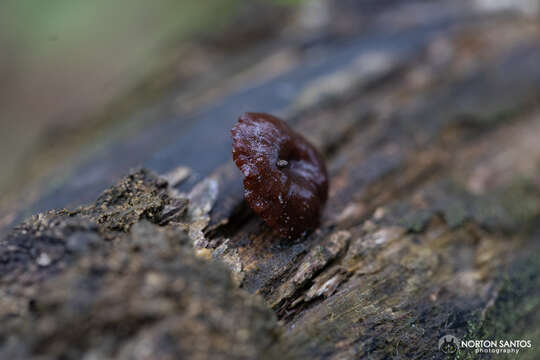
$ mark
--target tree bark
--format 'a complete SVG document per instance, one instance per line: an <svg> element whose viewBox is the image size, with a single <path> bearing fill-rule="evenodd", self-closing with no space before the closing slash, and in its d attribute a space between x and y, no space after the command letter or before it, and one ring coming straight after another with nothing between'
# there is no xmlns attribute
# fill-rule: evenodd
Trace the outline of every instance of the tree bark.
<svg viewBox="0 0 540 360"><path fill-rule="evenodd" d="M93 234L100 250L108 240L120 244L142 238L142 249L152 248L147 236L132 233L149 221L155 224L150 233L166 231L173 240L182 234L183 248L169 250L179 254L192 248L199 258L221 260L230 271L235 286L262 297L280 323L275 323L259 305L247 304L243 293L214 306L226 313L230 303L250 309L251 318L268 325L268 329L250 325L237 308L218 326L221 332L237 319L255 337L223 338L247 350L227 354L231 357L254 357L263 353L285 357L329 359L446 358L437 346L440 337L450 334L462 339L531 339L534 346L540 343L540 251L539 247L540 183L540 66L540 26L522 18L506 17L488 21L467 21L449 26L415 27L407 33L389 35L373 46L352 42L344 47L321 68L302 69L252 91L255 97L278 87L280 80L302 85L293 98L283 102L272 96L256 111L276 110L325 154L330 175L330 196L319 228L297 241L281 239L250 210L243 199L242 176L230 159L229 122L222 119L244 111L237 105L247 98L240 95L200 115L197 124L181 139L145 162L162 177L141 173L112 188L89 207L46 215L47 221L36 228L36 218L15 230L0 245L1 288L0 318L9 319L18 346L10 345L6 332L0 335L0 350L35 355L39 349L54 355L58 349L43 345L48 336L64 336L67 322L66 308L76 294L62 293L60 300L41 295L43 282L53 294L66 284L66 276L90 271L84 261L99 262L92 250L73 251L68 249L73 233ZM165 325L168 318L183 315L182 308L172 308L149 318L137 313L140 309L131 303L134 309L116 320L121 324L132 324L134 331L112 336L114 343L129 353L129 348L145 337L143 331ZM82 344L76 339L57 346L63 351L78 347L72 354L86 354L99 347L90 340ZM130 285L128 294L137 298L139 290L129 276L118 275L114 286ZM135 250L115 245L98 256L113 259L120 254ZM46 320L58 323L54 331L30 328L27 318L44 326ZM147 267L134 274L157 272L172 278L175 270ZM155 148L156 144L142 143L134 156ZM180 273L179 277L199 284L208 280ZM281 331L272 342L261 342L256 338L274 333ZM186 166L204 178L196 181L186 173ZM472 350L460 349L460 356L476 358ZM107 328L106 320L97 320L96 332ZM523 349L523 357L535 358L534 349ZM89 328L80 332L85 336L101 338ZM178 135L173 124L159 131ZM220 287L225 280L213 279L208 286ZM94 309L103 309L109 303L101 298ZM45 318L41 309L61 315ZM197 263L192 270L204 272L205 265ZM195 290L196 298L206 306L204 296ZM50 196L37 207L54 204ZM207 345L219 352L218 340ZM213 338L214 334L200 331L199 336ZM97 295L106 290L106 285L98 285ZM189 326L193 325L191 318L179 319ZM116 354L110 349L98 348L105 354ZM111 272L112 263L102 267ZM202 149L195 155L188 149Z"/></svg>

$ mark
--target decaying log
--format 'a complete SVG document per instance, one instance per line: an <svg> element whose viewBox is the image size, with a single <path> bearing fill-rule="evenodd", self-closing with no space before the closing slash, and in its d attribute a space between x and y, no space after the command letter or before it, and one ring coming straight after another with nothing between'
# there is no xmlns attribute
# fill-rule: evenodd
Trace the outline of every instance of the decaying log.
<svg viewBox="0 0 540 360"><path fill-rule="evenodd" d="M291 74L291 84L299 84L292 102L269 96L258 111L275 110L286 114L292 126L313 141L326 155L331 179L330 195L320 228L295 242L280 238L251 212L243 200L241 176L230 159L229 127L241 110L234 98L203 114L191 132L145 163L160 175L138 170L104 193L92 205L38 215L11 231L0 244L0 320L9 325L0 329L0 354L14 359L38 356L145 358L145 352L174 356L256 358L261 356L328 359L445 358L436 345L443 335L451 334L463 339L529 339L540 344L540 217L540 66L540 25L531 21L506 17L496 20L471 22L455 27L421 29L421 40L394 47L384 36L375 47L348 47L325 65ZM287 81L285 77L253 91L265 92ZM136 156L157 145L147 142L134 152ZM398 35L401 45L414 31ZM189 177L186 166L203 178ZM525 357L534 358L534 350L524 350ZM474 354L461 351L460 356L474 358ZM50 204L49 196L39 206Z"/></svg>

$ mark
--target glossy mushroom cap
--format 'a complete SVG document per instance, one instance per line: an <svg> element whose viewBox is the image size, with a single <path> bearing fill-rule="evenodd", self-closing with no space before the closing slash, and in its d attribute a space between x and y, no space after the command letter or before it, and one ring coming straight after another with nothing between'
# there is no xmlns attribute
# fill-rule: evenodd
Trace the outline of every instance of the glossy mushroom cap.
<svg viewBox="0 0 540 360"><path fill-rule="evenodd" d="M328 196L328 176L324 162L317 150L302 136L291 129L286 123L274 116L262 113L244 113L232 129L233 147L233 160L245 177L243 182L246 200L255 213L262 217L268 225L277 230L281 235L290 239L298 237L307 230L318 226L321 213Z"/></svg>

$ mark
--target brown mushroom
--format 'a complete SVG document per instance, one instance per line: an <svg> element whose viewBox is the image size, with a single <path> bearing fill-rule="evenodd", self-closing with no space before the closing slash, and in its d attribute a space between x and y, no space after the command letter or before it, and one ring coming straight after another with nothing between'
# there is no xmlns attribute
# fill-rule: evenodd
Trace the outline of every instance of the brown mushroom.
<svg viewBox="0 0 540 360"><path fill-rule="evenodd" d="M290 239L297 238L307 230L318 226L321 213L328 196L328 176L324 161L313 145L302 136L291 129L286 123L274 116L262 113L244 113L232 129L233 147L233 160L243 174L244 193L249 206L271 227L277 230L281 235Z"/></svg>

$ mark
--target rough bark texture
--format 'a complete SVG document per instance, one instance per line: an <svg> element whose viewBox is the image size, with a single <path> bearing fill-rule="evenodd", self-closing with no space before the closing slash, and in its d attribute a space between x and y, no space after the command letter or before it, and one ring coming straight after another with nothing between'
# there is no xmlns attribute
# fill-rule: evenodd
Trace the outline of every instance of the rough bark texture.
<svg viewBox="0 0 540 360"><path fill-rule="evenodd" d="M238 289L223 264L197 259L192 253L189 230L205 216L202 212L195 215L196 201L187 212L187 197L169 197L166 182L143 170L135 173L102 194L95 204L72 211L54 211L34 217L13 230L2 243L1 261L3 297L0 306L0 316L4 325L0 331L0 357L14 359L73 358L125 359L142 358L174 359L183 358L206 359L223 358L272 358L271 346L277 343L279 333L274 316L259 298L253 297Z"/></svg>
<svg viewBox="0 0 540 360"><path fill-rule="evenodd" d="M105 192L90 206L38 215L12 230L0 244L0 321L9 325L0 329L0 355L16 359L34 356L76 358L176 358L181 355L196 358L234 357L241 358L278 357L329 359L446 358L437 348L438 338L450 333L462 339L531 339L534 347L540 345L540 140L540 27L537 21L518 16L476 14L450 7L448 19L365 36L336 46L323 63L296 69L249 92L226 98L215 108L196 114L198 121L188 132L174 123L154 130L166 139L174 135L179 139L160 149L145 136L114 150L117 157L151 153L141 160L162 176L139 170ZM247 102L256 111L276 111L286 115L293 127L311 140L326 156L330 177L330 194L320 228L296 242L282 239L251 212L243 200L241 175L230 159L229 129ZM101 158L80 168L66 186L66 204L84 200L71 182L104 163ZM37 208L54 204L56 191L42 198ZM114 177L108 174L88 188L99 187ZM277 89L286 93L284 100L267 94ZM522 358L536 358L535 349L523 351ZM478 358L468 351L460 351L459 358ZM114 159L109 160L101 168L113 167Z"/></svg>

